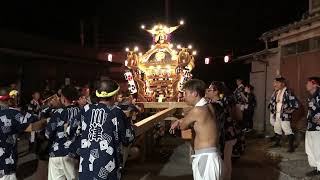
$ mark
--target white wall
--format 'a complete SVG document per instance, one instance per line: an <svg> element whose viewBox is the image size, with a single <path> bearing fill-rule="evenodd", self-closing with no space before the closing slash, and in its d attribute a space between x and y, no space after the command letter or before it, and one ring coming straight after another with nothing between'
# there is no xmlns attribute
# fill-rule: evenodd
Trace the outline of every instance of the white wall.
<svg viewBox="0 0 320 180"><path fill-rule="evenodd" d="M258 69L253 69L252 67L253 71L250 74L250 81L251 83L254 87L254 94L256 95L257 105L254 116L254 129L260 132L262 132L264 128L264 111L265 83L265 73L264 68L265 70L264 64L256 62L252 62L252 66L253 66ZM263 70L263 71L257 70L260 69L260 65L262 66Z"/></svg>
<svg viewBox="0 0 320 180"><path fill-rule="evenodd" d="M250 84L255 87L255 93L257 100L257 107L255 111L254 118L254 129L260 132L264 132L264 124L266 120L266 133L272 133L274 128L270 125L269 116L269 111L267 107L273 90L273 82L274 78L278 75L280 68L280 53L277 47L269 51L273 52L265 58L260 60L268 62L267 73L265 73L265 64L261 62L257 61L252 61L252 64L250 76ZM267 75L267 79L265 79L265 75Z"/></svg>

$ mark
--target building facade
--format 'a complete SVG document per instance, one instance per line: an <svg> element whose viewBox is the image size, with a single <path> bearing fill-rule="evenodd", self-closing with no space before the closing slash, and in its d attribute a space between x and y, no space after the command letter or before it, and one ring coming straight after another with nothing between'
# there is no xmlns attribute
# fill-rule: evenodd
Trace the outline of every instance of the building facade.
<svg viewBox="0 0 320 180"><path fill-rule="evenodd" d="M239 58L244 60L251 64L250 83L254 86L258 104L255 115L255 129L261 132L272 132L272 127L269 120L270 114L267 107L273 90L272 84L275 77L282 76L286 78L288 83L288 87L293 90L294 93L298 98L301 104L301 108L294 113L293 126L296 131L304 131L306 126L306 121L305 106L307 94L305 87L306 82L308 77L313 76L320 76L320 0L310 0L309 12L303 15L301 20L285 26L263 33L260 39L266 43L266 48L262 51L243 56ZM276 43L276 47L269 48L270 43Z"/></svg>

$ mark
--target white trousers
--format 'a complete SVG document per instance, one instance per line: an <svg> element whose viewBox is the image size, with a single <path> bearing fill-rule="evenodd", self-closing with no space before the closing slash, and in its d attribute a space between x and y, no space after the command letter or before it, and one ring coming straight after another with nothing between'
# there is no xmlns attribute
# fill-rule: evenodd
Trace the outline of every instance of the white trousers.
<svg viewBox="0 0 320 180"><path fill-rule="evenodd" d="M275 120L273 115L270 111L270 123L273 127L275 123Z"/></svg>
<svg viewBox="0 0 320 180"><path fill-rule="evenodd" d="M30 134L30 139L29 139L31 143L34 143L35 141L35 134L36 132L35 131L31 131Z"/></svg>
<svg viewBox="0 0 320 180"><path fill-rule="evenodd" d="M293 132L291 126L291 122L289 121L282 121L280 117L280 113L276 113L276 120L274 124L274 132L277 134L282 135L282 133L283 131L285 135L289 135L294 133Z"/></svg>
<svg viewBox="0 0 320 180"><path fill-rule="evenodd" d="M305 147L306 153L308 156L308 161L310 166L313 167L317 168L318 171L320 171L320 131L306 131L305 142Z"/></svg>
<svg viewBox="0 0 320 180"><path fill-rule="evenodd" d="M198 153L196 151L195 155L192 155L193 159L192 164L193 176L194 180L222 180L222 161L220 156L218 152Z"/></svg>
<svg viewBox="0 0 320 180"><path fill-rule="evenodd" d="M0 178L0 180L17 180L16 175L15 173L8 175L4 175L4 176Z"/></svg>
<svg viewBox="0 0 320 180"><path fill-rule="evenodd" d="M76 159L65 156L66 157L51 157L49 158L48 173L48 180L78 180L78 162Z"/></svg>

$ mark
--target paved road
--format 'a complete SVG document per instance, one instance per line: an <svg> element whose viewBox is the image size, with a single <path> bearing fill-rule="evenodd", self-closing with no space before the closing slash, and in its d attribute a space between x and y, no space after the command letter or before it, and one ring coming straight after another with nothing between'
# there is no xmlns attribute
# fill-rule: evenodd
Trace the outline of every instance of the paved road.
<svg viewBox="0 0 320 180"><path fill-rule="evenodd" d="M304 177L305 172L309 172L310 168L307 163L307 162L303 147L298 148L296 153L292 154L284 153L286 148L274 149L272 150L268 149L268 141L263 138L255 138L257 137L248 139L246 153L239 159L234 161L233 167L232 180L311 180L311 178ZM129 161L125 169L123 180L193 180L189 156L189 147L188 143L173 137L169 136L161 140L160 146L155 149L151 156L144 162L136 161ZM34 172L36 168L36 164L35 155L29 154L19 159L18 175L19 180L34 180L35 178ZM281 158L278 158L271 160L267 153L275 153L281 155ZM320 179L320 177L314 177L313 180Z"/></svg>

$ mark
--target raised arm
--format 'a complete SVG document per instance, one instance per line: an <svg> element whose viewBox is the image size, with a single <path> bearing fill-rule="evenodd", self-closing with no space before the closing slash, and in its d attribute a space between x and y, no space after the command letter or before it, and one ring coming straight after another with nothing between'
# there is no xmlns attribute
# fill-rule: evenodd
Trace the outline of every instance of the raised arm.
<svg viewBox="0 0 320 180"><path fill-rule="evenodd" d="M38 120L38 117L29 113L27 113L24 115L19 111L15 111L14 117L15 121L14 120L15 124L15 129L14 133L19 132L21 132L31 127L30 123L32 123Z"/></svg>

